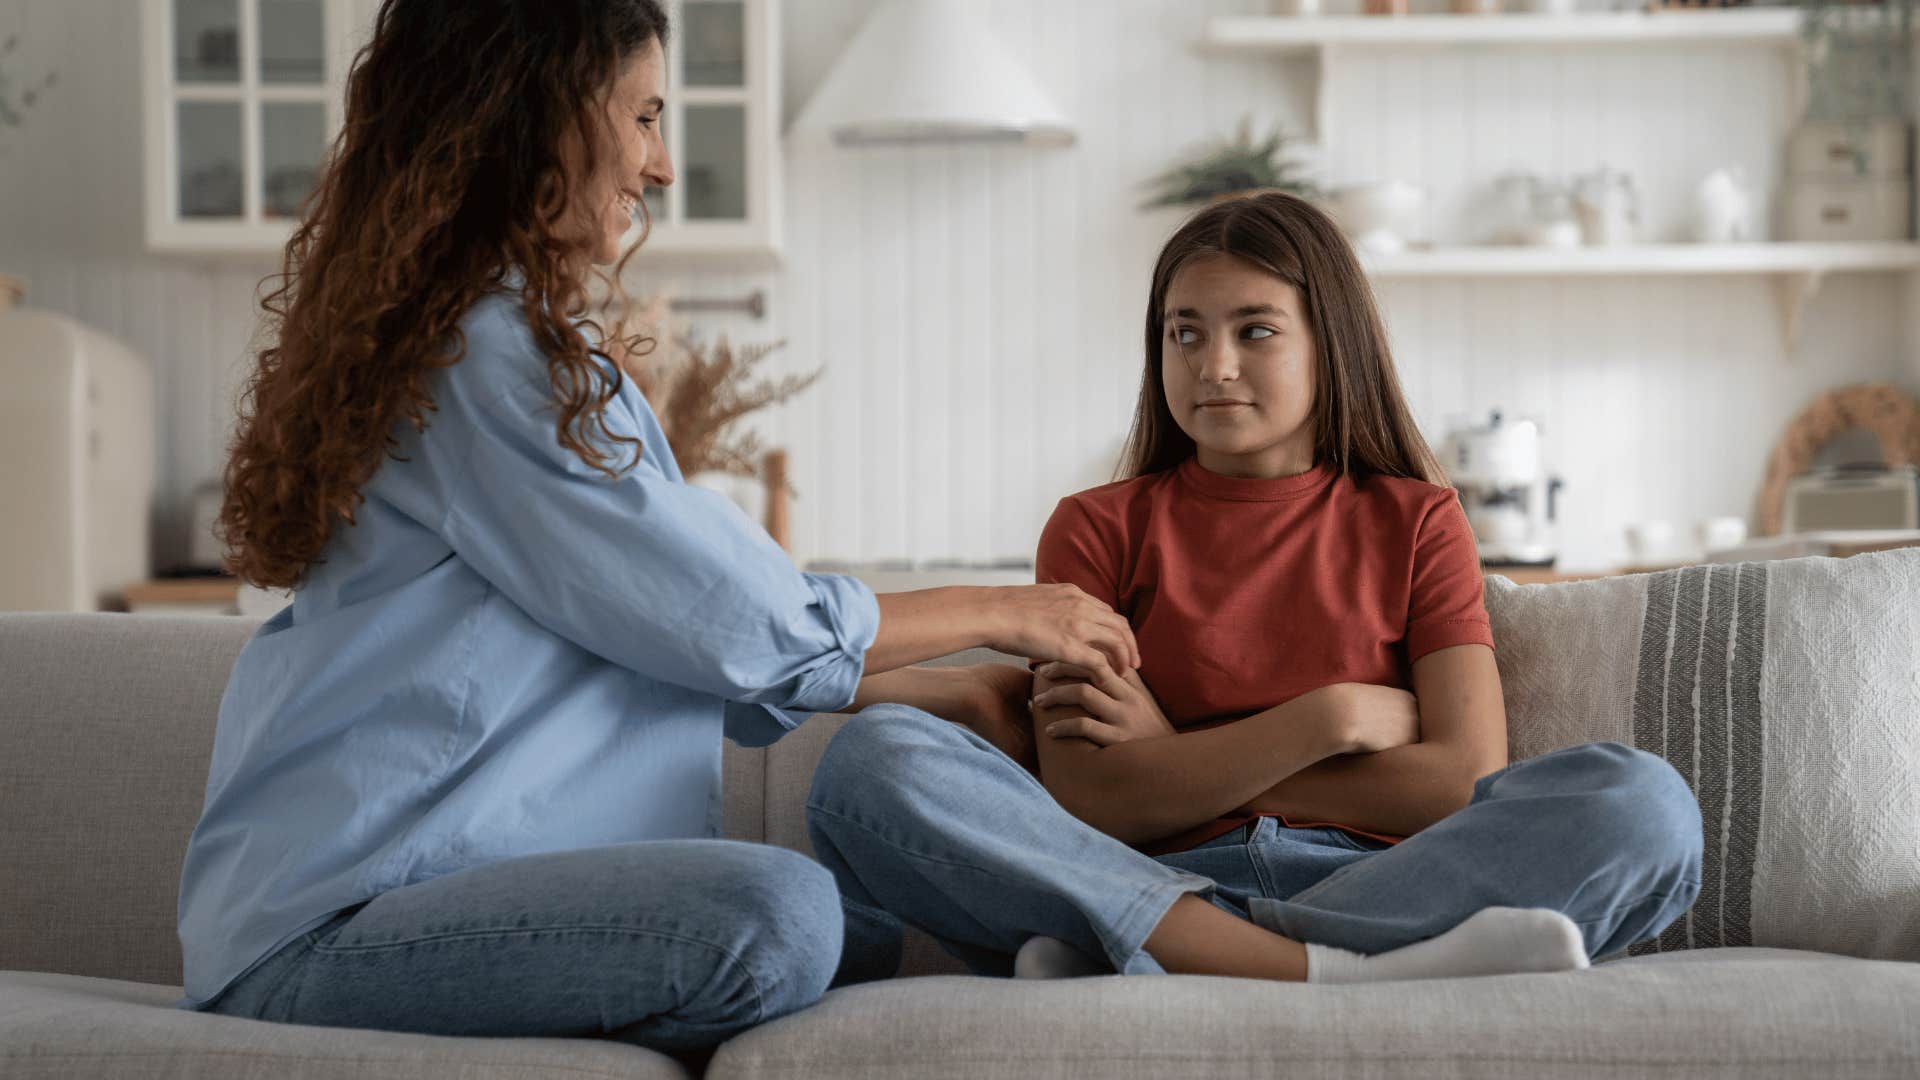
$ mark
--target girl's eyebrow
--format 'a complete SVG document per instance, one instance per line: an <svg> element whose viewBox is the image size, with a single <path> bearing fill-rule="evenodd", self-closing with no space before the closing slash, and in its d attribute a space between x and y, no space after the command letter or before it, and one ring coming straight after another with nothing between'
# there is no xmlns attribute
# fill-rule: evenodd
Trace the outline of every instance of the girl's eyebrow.
<svg viewBox="0 0 1920 1080"><path fill-rule="evenodd" d="M1267 315L1290 318L1287 312L1271 304L1256 304L1236 308L1228 316L1235 319L1256 315ZM1175 310L1169 310L1162 318L1167 319L1183 318L1188 319L1199 319L1204 318L1196 308L1182 308Z"/></svg>

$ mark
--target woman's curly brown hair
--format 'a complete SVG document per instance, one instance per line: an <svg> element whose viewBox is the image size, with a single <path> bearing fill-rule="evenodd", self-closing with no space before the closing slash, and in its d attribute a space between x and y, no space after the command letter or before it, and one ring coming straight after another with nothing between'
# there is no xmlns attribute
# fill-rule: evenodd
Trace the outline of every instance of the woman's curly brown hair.
<svg viewBox="0 0 1920 1080"><path fill-rule="evenodd" d="M575 194L601 158L604 98L623 63L669 32L658 0L384 0L369 45L357 56L348 81L345 122L302 222L287 245L276 286L263 300L269 340L243 389L239 428L231 446L220 525L230 571L256 586L290 588L302 582L340 523L353 524L364 486L395 446L402 420L424 429L434 408L429 379L465 353L458 322L483 294L518 273L524 314L548 362L560 444L611 476L637 462L638 442L609 431L603 411L619 390L619 369L597 363L576 327L591 329L604 350L609 331L582 317L588 300L581 240L567 239ZM566 165L568 144L584 149L578 175ZM599 438L633 447L616 454L593 444ZM638 338L620 342L629 351L651 343Z"/></svg>

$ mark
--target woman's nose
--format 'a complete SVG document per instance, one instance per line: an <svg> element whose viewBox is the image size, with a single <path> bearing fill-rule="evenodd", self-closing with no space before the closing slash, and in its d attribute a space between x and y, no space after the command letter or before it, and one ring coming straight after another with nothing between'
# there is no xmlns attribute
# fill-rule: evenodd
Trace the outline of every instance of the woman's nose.
<svg viewBox="0 0 1920 1080"><path fill-rule="evenodd" d="M664 187L672 185L676 174L668 151L663 142L658 149L657 154L650 158L646 167L643 171L643 177L649 186Z"/></svg>

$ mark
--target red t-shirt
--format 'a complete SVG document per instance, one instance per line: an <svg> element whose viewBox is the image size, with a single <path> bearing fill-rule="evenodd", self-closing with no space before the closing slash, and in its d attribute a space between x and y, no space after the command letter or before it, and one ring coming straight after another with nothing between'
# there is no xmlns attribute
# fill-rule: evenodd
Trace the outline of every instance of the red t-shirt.
<svg viewBox="0 0 1920 1080"><path fill-rule="evenodd" d="M1177 468L1091 489L1062 500L1043 531L1035 563L1039 583L1070 582L1129 618L1143 658L1140 674L1177 730L1239 720L1331 683L1358 682L1411 689L1411 664L1434 650L1469 643L1493 645L1476 543L1454 490L1422 481L1376 476L1356 483L1323 464L1299 475L1274 479L1232 478L1209 472L1191 457ZM1231 815L1148 847L1154 853L1184 850L1253 820ZM1290 828L1339 823L1290 823Z"/></svg>

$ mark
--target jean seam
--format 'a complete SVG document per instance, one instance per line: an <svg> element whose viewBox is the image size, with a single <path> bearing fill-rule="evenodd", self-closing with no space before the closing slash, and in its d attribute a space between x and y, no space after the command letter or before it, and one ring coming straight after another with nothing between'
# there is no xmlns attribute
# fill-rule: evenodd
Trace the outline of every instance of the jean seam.
<svg viewBox="0 0 1920 1080"><path fill-rule="evenodd" d="M810 800L806 805L807 810L813 813L843 821L860 828L899 853L949 867L974 870L980 869L970 864L927 852L906 847L880 832L876 826L859 817L838 809L829 808Z"/></svg>
<svg viewBox="0 0 1920 1080"><path fill-rule="evenodd" d="M307 958L313 954L310 946L307 954L302 956L295 962L288 965L273 981L260 997L258 1012L264 1014L289 981L304 968ZM310 936L302 934L303 938Z"/></svg>
<svg viewBox="0 0 1920 1080"><path fill-rule="evenodd" d="M1679 894L1682 890L1666 890L1658 892L1650 892L1635 900L1615 904L1593 918L1585 920L1573 920L1577 926L1584 927L1604 921L1613 917L1615 913L1642 905L1650 901L1663 902ZM1696 880L1691 887L1697 891L1700 883Z"/></svg>
<svg viewBox="0 0 1920 1080"><path fill-rule="evenodd" d="M1005 881L1004 876L973 864L908 849L881 834L874 826L859 818L837 810L825 808L811 799L806 806L812 812L845 822L866 832L880 842L902 854L958 870L966 871L994 881ZM1139 910L1151 901L1160 889L1174 889L1181 896L1217 886L1208 879L1154 861L1148 858L1148 862L1165 873L1175 875L1175 882L1148 882L1141 894L1130 903L1114 921L1118 925L1134 918ZM1093 932L1110 955L1116 951L1108 934L1096 927ZM1199 889L1185 887L1189 880L1202 883Z"/></svg>
<svg viewBox="0 0 1920 1080"><path fill-rule="evenodd" d="M1271 897L1277 891L1265 866L1263 858L1258 857L1261 842L1257 840L1258 834L1258 822L1254 827L1250 827L1247 841L1243 844L1243 850L1252 868L1255 880L1262 897Z"/></svg>
<svg viewBox="0 0 1920 1080"><path fill-rule="evenodd" d="M1338 867L1313 884L1285 898L1282 902L1291 903L1305 902L1324 889L1340 875L1355 866L1360 865L1360 860L1356 860L1345 865Z"/></svg>
<svg viewBox="0 0 1920 1080"><path fill-rule="evenodd" d="M539 934L612 933L668 940L696 946L720 954L744 975L754 997L755 1010L753 1024L764 1020L766 997L751 967L729 948L699 938L663 931L611 924L579 924L547 927L521 927L463 931L429 935L396 942L339 947L314 945L313 953L331 956L380 952L420 945L487 937L531 936Z"/></svg>
<svg viewBox="0 0 1920 1080"><path fill-rule="evenodd" d="M1144 888L1139 896L1113 921L1116 929L1126 929L1130 937L1133 929L1130 924L1137 918L1139 913L1157 900L1167 890L1172 890L1174 894L1154 924L1155 928L1165 917L1166 911L1183 896L1194 895L1203 890L1186 888L1184 882L1151 883ZM1117 943L1110 935L1096 928L1095 932L1111 961L1118 952ZM1128 962L1145 950L1145 938L1151 936L1151 927L1148 933L1142 936L1141 943L1127 956ZM1205 882L1217 888L1217 884L1199 876L1176 871L1186 877ZM1115 972L1124 974L1130 965L1115 963Z"/></svg>

